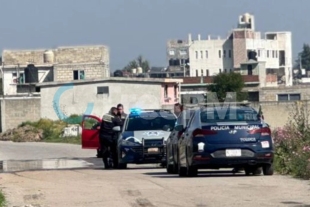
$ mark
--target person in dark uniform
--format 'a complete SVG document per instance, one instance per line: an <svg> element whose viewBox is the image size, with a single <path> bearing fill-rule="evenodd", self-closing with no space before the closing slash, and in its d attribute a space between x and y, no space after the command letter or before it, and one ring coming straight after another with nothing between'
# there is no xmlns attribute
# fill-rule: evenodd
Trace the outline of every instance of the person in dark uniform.
<svg viewBox="0 0 310 207"><path fill-rule="evenodd" d="M113 127L118 126L122 127L123 124L120 118L117 114L117 109L116 107L112 107L109 113L103 115L101 124L100 129L99 140L100 138L100 144L102 155L103 161L106 169L112 168L108 160L110 153L112 153L114 162L115 164L117 158L116 149L116 141L115 141L117 132L113 131Z"/></svg>
<svg viewBox="0 0 310 207"><path fill-rule="evenodd" d="M125 118L126 120L127 115L128 114L124 113L124 108L122 104L118 104L117 107L118 115L121 119L124 125Z"/></svg>

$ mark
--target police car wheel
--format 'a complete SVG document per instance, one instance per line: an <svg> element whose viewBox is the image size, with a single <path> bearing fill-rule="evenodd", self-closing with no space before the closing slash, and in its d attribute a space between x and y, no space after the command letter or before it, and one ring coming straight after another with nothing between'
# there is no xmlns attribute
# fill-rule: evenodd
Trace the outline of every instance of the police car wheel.
<svg viewBox="0 0 310 207"><path fill-rule="evenodd" d="M172 174L173 174L173 165L167 164L166 171L167 169L167 173Z"/></svg>
<svg viewBox="0 0 310 207"><path fill-rule="evenodd" d="M127 168L127 164L125 163L118 163L118 167L117 165L118 169L126 169Z"/></svg>
<svg viewBox="0 0 310 207"><path fill-rule="evenodd" d="M273 175L274 173L273 165L272 164L268 164L264 166L263 167L263 174L269 176Z"/></svg>
<svg viewBox="0 0 310 207"><path fill-rule="evenodd" d="M178 167L178 171L179 177L185 177L187 174L187 168L185 167L183 167L179 164ZM178 164L179 162L180 164L180 160L178 155Z"/></svg>

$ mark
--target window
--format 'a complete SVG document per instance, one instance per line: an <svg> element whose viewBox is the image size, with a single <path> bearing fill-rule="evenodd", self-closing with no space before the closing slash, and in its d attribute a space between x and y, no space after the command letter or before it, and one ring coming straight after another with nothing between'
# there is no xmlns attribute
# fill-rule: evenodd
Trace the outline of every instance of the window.
<svg viewBox="0 0 310 207"><path fill-rule="evenodd" d="M221 50L219 50L219 58L221 58Z"/></svg>
<svg viewBox="0 0 310 207"><path fill-rule="evenodd" d="M207 59L208 57L208 51L206 49L205 53Z"/></svg>
<svg viewBox="0 0 310 207"><path fill-rule="evenodd" d="M200 119L202 123L210 123L223 122L240 121L244 122L245 121L256 121L259 119L259 115L257 112L249 110L239 109L230 109L224 108L226 109L216 109L214 110L210 109L202 111L200 115Z"/></svg>
<svg viewBox="0 0 310 207"><path fill-rule="evenodd" d="M203 71L203 69L201 69L201 76L204 76Z"/></svg>
<svg viewBox="0 0 310 207"><path fill-rule="evenodd" d="M196 77L198 77L198 70L196 70Z"/></svg>
<svg viewBox="0 0 310 207"><path fill-rule="evenodd" d="M229 50L229 58L231 58L231 50Z"/></svg>
<svg viewBox="0 0 310 207"><path fill-rule="evenodd" d="M17 73L15 72L12 73L12 78L13 78L17 77Z"/></svg>
<svg viewBox="0 0 310 207"><path fill-rule="evenodd" d="M258 57L260 57L260 50L258 50Z"/></svg>
<svg viewBox="0 0 310 207"><path fill-rule="evenodd" d="M163 117L157 113L151 113L153 112L149 113L144 114L143 112L141 115L133 116L131 115L128 119L128 121L126 125L126 131L136 131L155 130L162 130L165 125L169 125L170 128L174 128L176 121L176 117L172 114L168 114Z"/></svg>
<svg viewBox="0 0 310 207"><path fill-rule="evenodd" d="M210 70L206 69L206 76L209 76L209 71Z"/></svg>
<svg viewBox="0 0 310 207"><path fill-rule="evenodd" d="M97 94L109 94L109 87L107 86L101 86L97 87Z"/></svg>
<svg viewBox="0 0 310 207"><path fill-rule="evenodd" d="M195 51L196 59L198 59L198 51Z"/></svg>
<svg viewBox="0 0 310 207"><path fill-rule="evenodd" d="M227 71L228 70L224 69L224 73L227 73Z"/></svg>
<svg viewBox="0 0 310 207"><path fill-rule="evenodd" d="M275 52L276 51L272 50L272 58L276 57L275 56Z"/></svg>
<svg viewBox="0 0 310 207"><path fill-rule="evenodd" d="M85 79L85 75L84 70L74 70L73 73L73 80L84 80Z"/></svg>
<svg viewBox="0 0 310 207"><path fill-rule="evenodd" d="M170 50L169 53L170 56L174 56L175 55L175 51L174 50Z"/></svg>
<svg viewBox="0 0 310 207"><path fill-rule="evenodd" d="M219 69L219 73L223 72L221 71L223 70Z"/></svg>
<svg viewBox="0 0 310 207"><path fill-rule="evenodd" d="M267 50L267 58L269 58L269 50Z"/></svg>
<svg viewBox="0 0 310 207"><path fill-rule="evenodd" d="M226 55L226 50L223 50L223 56L225 59Z"/></svg>
<svg viewBox="0 0 310 207"><path fill-rule="evenodd" d="M180 50L179 53L182 57L183 56L187 54L187 51L185 50Z"/></svg>
<svg viewBox="0 0 310 207"><path fill-rule="evenodd" d="M278 101L292 101L301 100L301 98L300 94L278 94Z"/></svg>
<svg viewBox="0 0 310 207"><path fill-rule="evenodd" d="M19 77L19 81L17 82L21 83L25 83L25 74L24 73L20 73Z"/></svg>
<svg viewBox="0 0 310 207"><path fill-rule="evenodd" d="M203 51L200 51L200 54L202 60L203 58Z"/></svg>
<svg viewBox="0 0 310 207"><path fill-rule="evenodd" d="M275 57L278 58L278 51L275 51Z"/></svg>
<svg viewBox="0 0 310 207"><path fill-rule="evenodd" d="M164 92L164 98L167 98L168 96L168 85L165 85Z"/></svg>
<svg viewBox="0 0 310 207"><path fill-rule="evenodd" d="M178 85L175 85L174 88L174 97L177 98Z"/></svg>

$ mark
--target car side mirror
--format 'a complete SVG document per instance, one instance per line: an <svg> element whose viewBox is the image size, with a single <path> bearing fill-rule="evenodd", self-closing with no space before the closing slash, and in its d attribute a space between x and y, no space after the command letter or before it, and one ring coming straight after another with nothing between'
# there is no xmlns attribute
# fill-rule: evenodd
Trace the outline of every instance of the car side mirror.
<svg viewBox="0 0 310 207"><path fill-rule="evenodd" d="M176 127L175 125L175 130L179 132L183 131L184 130L184 126L182 125L177 125Z"/></svg>
<svg viewBox="0 0 310 207"><path fill-rule="evenodd" d="M116 126L112 128L113 131L120 132L121 131L121 127L120 126Z"/></svg>

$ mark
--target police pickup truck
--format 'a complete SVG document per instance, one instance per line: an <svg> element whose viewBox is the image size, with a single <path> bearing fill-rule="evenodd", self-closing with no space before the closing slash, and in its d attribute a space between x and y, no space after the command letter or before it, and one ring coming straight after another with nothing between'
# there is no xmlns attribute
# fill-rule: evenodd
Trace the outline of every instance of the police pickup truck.
<svg viewBox="0 0 310 207"><path fill-rule="evenodd" d="M176 115L169 110L155 109L153 110L131 109L130 113L127 117L124 124L123 128L120 133L117 146L118 160L118 168L123 169L127 168L127 163L140 164L161 163L164 167L166 164L166 154L165 149L166 141L175 125L176 121Z"/></svg>

